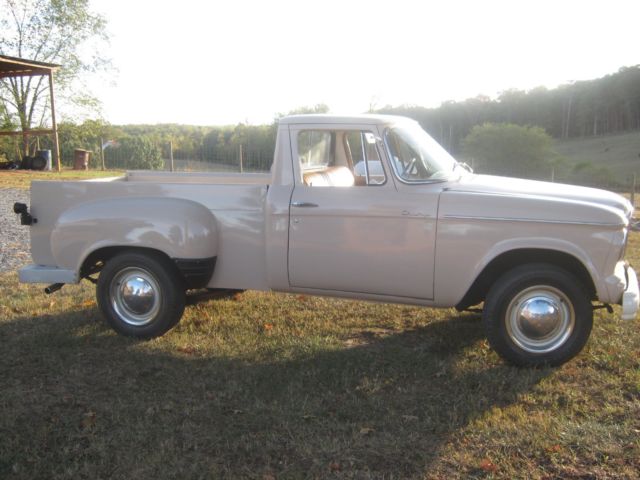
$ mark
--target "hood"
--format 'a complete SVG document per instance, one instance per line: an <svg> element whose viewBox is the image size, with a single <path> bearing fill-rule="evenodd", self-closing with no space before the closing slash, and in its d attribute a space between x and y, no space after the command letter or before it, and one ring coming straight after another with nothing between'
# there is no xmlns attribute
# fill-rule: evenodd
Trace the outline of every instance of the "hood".
<svg viewBox="0 0 640 480"><path fill-rule="evenodd" d="M476 198L486 197L509 199L507 203L515 207L514 215L532 218L534 216L553 221L574 221L604 223L627 224L633 213L633 208L630 202L620 195L605 190L571 185L495 176L470 174L461 176L458 182L452 182L446 187L447 192L472 195Z"/></svg>

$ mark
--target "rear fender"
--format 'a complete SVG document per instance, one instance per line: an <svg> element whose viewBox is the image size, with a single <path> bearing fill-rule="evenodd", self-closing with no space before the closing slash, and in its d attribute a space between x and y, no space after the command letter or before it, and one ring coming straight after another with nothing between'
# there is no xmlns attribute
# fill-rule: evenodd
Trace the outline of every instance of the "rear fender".
<svg viewBox="0 0 640 480"><path fill-rule="evenodd" d="M92 252L109 247L132 247L147 248L159 251L174 259L208 259L216 256L218 247L216 220L210 211L201 204L184 199L153 197L139 197L135 198L104 199L82 204L67 210L60 216L51 233L51 248L57 266L78 272L84 261Z"/></svg>

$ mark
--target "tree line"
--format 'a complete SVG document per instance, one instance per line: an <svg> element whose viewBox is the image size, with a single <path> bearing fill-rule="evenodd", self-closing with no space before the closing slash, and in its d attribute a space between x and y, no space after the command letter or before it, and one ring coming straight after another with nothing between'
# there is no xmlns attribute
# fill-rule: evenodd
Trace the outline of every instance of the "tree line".
<svg viewBox="0 0 640 480"><path fill-rule="evenodd" d="M464 139L475 125L487 123L506 123L541 127L552 137L560 139L610 134L640 129L640 65L620 68L618 72L598 79L574 82L552 89L540 87L527 91L511 89L504 92L494 99L482 95L459 102L448 101L436 108L428 108L417 106L390 106L382 108L377 112L406 116L416 119L430 134L452 153L459 153Z"/></svg>
<svg viewBox="0 0 640 480"><path fill-rule="evenodd" d="M437 109L414 106L385 107L375 112L407 116L415 119L448 150L456 155L468 157L471 149L463 143L475 126L486 124L506 124L537 127L552 137L563 139L608 134L640 129L640 66L623 67L617 72L599 79L576 82L551 89L541 87L526 91L510 89L494 99L480 96L460 102L445 102ZM170 157L208 163L237 165L241 156L248 169L268 169L272 160L278 119L284 114L278 114L272 123L258 126L242 124L210 127L171 124L157 125L130 125L114 126L100 120L89 120L82 123L64 122L59 125L62 162L71 164L75 148L91 150L97 158L103 144L107 144L104 155L107 168L162 168L162 160ZM0 154L16 160L21 154L21 139L0 138ZM323 104L298 109L288 114L328 112L329 106ZM50 139L42 138L38 144L32 142L32 148L50 149Z"/></svg>

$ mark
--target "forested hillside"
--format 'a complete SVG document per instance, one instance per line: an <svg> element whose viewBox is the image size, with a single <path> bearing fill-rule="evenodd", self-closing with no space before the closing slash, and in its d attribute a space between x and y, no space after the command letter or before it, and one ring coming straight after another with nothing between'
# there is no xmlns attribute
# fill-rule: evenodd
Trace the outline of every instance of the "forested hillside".
<svg viewBox="0 0 640 480"><path fill-rule="evenodd" d="M540 126L554 138L565 139L625 132L640 129L640 65L622 68L616 73L595 80L581 81L551 89L540 87L529 91L507 90L496 99L480 96L460 102L446 102L437 108L427 108L415 106L385 107L378 112L409 116L419 121L428 132L450 151L457 154L460 150L461 142L474 125L490 122Z"/></svg>

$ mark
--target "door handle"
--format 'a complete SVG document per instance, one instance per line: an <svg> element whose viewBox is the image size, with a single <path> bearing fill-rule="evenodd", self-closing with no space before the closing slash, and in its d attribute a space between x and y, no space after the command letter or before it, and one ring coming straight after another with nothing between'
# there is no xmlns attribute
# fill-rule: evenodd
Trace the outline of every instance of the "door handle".
<svg viewBox="0 0 640 480"><path fill-rule="evenodd" d="M309 202L292 202L290 206L304 208L318 207L318 204L313 203Z"/></svg>

